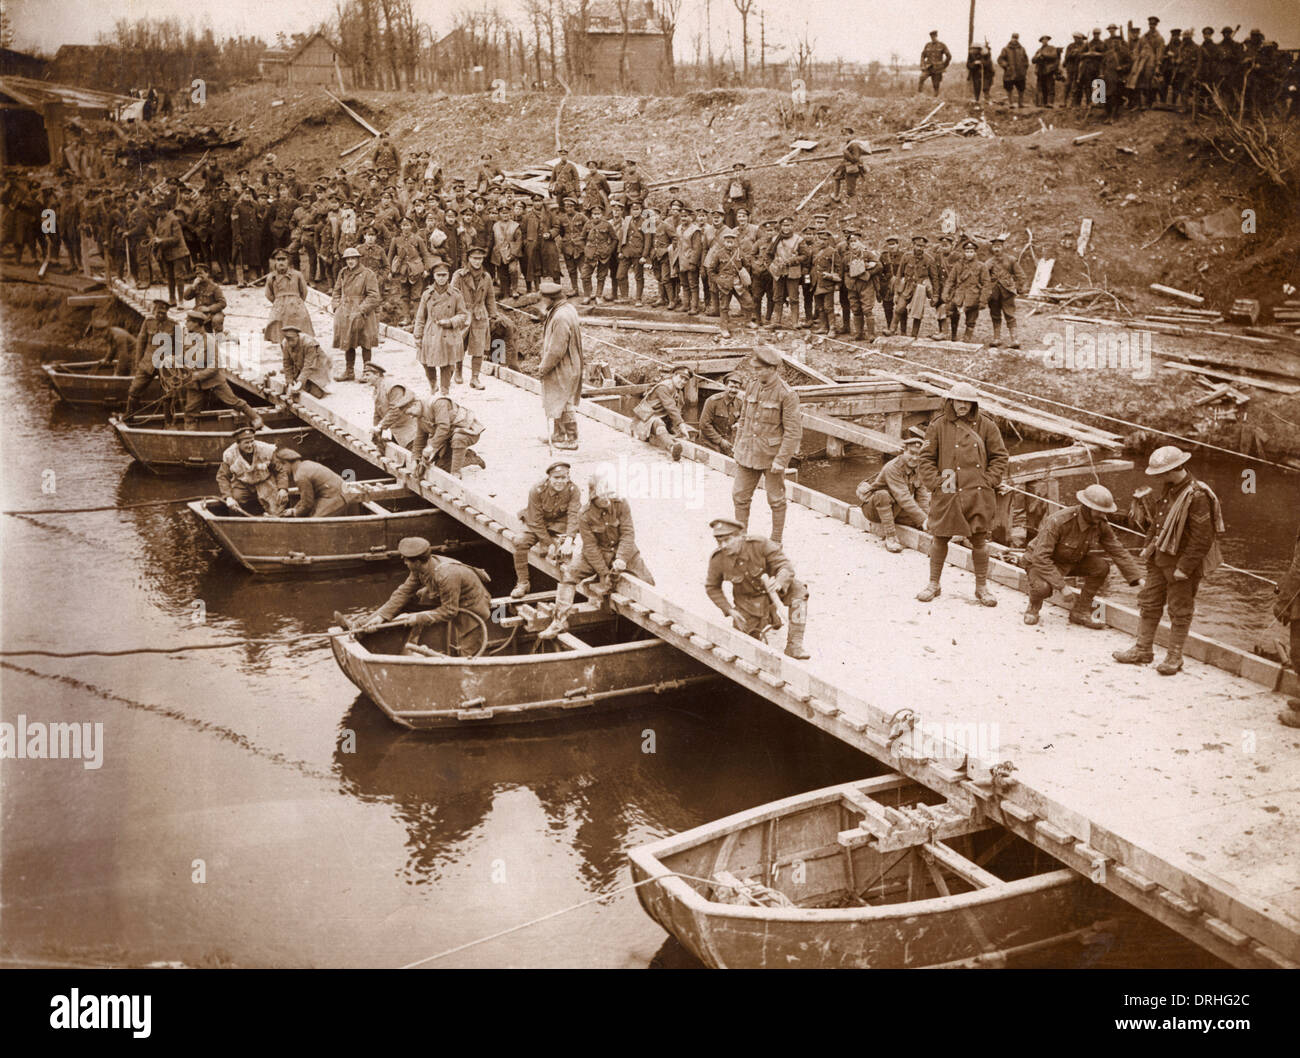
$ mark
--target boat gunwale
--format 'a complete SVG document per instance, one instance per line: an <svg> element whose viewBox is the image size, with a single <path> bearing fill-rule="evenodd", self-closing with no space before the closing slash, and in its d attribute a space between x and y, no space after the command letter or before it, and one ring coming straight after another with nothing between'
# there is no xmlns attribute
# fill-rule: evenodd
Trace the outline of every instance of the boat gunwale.
<svg viewBox="0 0 1300 1058"><path fill-rule="evenodd" d="M844 791L862 792L861 787L871 779L828 787L761 805L628 850L627 856L645 877L640 888L646 889L657 883L667 895L695 915L786 922L876 922L969 909L1011 898L1021 897L1075 883L1088 884L1085 878L1067 867L966 892L891 904L841 908L757 907L721 903L708 899L659 859L659 855L673 855L734 832L802 809L815 808L843 799Z"/></svg>
<svg viewBox="0 0 1300 1058"><path fill-rule="evenodd" d="M138 435L157 436L212 437L222 435L224 431L214 430L191 430L162 428L140 427L127 424L118 415L110 416L109 424L119 435L132 436ZM289 426L275 426L258 432L256 436L259 440L281 433L294 433L305 430L312 431L316 428L297 419L297 425ZM253 406L252 410L257 413L278 412L278 408L268 406ZM243 416L236 412L232 417L232 421L236 419L242 420ZM227 439L233 434L233 430L226 434ZM204 411L198 415L213 414Z"/></svg>

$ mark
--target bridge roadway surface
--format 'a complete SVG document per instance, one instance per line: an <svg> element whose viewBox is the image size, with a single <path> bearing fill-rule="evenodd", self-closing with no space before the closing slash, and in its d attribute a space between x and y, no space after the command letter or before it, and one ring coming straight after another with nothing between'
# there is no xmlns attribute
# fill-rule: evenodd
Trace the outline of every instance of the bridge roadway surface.
<svg viewBox="0 0 1300 1058"><path fill-rule="evenodd" d="M1013 831L1236 966L1287 967L1300 961L1300 736L1273 719L1293 678L1269 663L1199 637L1190 648L1215 664L1189 658L1177 677L1113 662L1110 652L1130 645L1135 616L1117 605L1106 607L1113 628L1094 632L1067 625L1063 608L1049 605L1038 627L1023 625L1022 571L995 560L995 610L975 604L968 552L954 545L940 598L927 605L913 599L928 577L925 534L903 530L907 550L895 556L866 531L860 510L792 484L784 547L810 592L807 644L814 657L802 664L735 632L704 594L703 581L713 543L707 520L732 513L730 460L690 444L682 463L628 435L626 417L584 400L579 417L581 449L567 455L580 484L602 462L625 474L639 547L656 579L654 589L624 578L613 599L620 612L760 695ZM320 402L307 396L294 406L304 417L502 547L550 459L535 379L502 368L481 392L455 386L486 427L476 448L488 465L458 481L433 469L421 483L405 473L405 452L391 444L383 454L369 443L373 395L360 383L336 383ZM393 378L429 392L406 333L388 327L374 357ZM228 289L227 333L261 330L270 308L260 288ZM327 301L314 292L309 300L317 338L329 349L333 329ZM761 486L755 498L750 530L764 533L771 523ZM279 348L266 344L261 371L239 373L248 383L280 365ZM118 296L142 310L146 293L116 285ZM992 775L989 766L1008 759L1016 766L1007 783ZM890 722L903 707L914 711L919 723Z"/></svg>

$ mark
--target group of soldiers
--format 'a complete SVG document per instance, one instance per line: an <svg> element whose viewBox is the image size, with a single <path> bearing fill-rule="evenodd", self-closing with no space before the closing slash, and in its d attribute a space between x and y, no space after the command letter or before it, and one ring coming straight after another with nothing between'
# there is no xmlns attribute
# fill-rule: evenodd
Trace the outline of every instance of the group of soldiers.
<svg viewBox="0 0 1300 1058"><path fill-rule="evenodd" d="M1118 24L1092 28L1090 37L1080 30L1072 33L1072 42L1061 48L1049 34L1042 35L1032 58L1015 32L995 58L988 43L971 42L966 65L974 100L991 97L996 72L999 68L1008 104L1022 109L1030 67L1034 72L1034 102L1043 108L1056 106L1056 84L1063 84L1061 106L1101 106L1112 121L1121 108L1148 109L1155 103L1170 104L1181 112L1194 106L1202 111L1213 110L1212 95L1218 94L1226 106L1258 111L1289 105L1297 84L1297 58L1254 28L1243 42L1234 38L1240 27L1223 26L1216 41L1214 27L1203 27L1198 41L1195 29L1171 29L1168 41L1159 29L1160 18L1150 15L1145 33L1130 21L1126 36ZM936 95L953 55L933 30L921 54L919 91L930 81Z"/></svg>

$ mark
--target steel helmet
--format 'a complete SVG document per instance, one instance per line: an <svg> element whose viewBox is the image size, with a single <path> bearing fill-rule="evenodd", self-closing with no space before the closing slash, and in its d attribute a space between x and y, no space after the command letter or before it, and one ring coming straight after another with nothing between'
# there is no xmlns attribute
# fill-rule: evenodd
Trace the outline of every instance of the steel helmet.
<svg viewBox="0 0 1300 1058"><path fill-rule="evenodd" d="M1114 513L1118 509L1112 494L1108 489L1099 484L1092 484L1076 493L1076 499L1085 506L1102 513Z"/></svg>
<svg viewBox="0 0 1300 1058"><path fill-rule="evenodd" d="M956 401L973 402L977 402L979 398L978 392L972 384L965 382L957 382L947 395L948 399Z"/></svg>
<svg viewBox="0 0 1300 1058"><path fill-rule="evenodd" d="M1146 474L1154 476L1173 470L1190 460L1190 453L1184 451L1175 446L1164 446L1157 449L1151 454Z"/></svg>

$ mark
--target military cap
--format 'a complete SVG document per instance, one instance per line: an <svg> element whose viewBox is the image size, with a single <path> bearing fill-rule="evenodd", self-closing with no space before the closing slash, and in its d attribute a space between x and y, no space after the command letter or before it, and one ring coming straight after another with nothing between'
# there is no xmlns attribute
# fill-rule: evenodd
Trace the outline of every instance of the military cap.
<svg viewBox="0 0 1300 1058"><path fill-rule="evenodd" d="M208 273L210 270L208 265L201 261L194 264L194 269L196 273ZM281 251L282 254L285 251Z"/></svg>
<svg viewBox="0 0 1300 1058"><path fill-rule="evenodd" d="M561 285L551 280L543 280L539 286L539 293L545 296L553 296L562 293L562 289Z"/></svg>
<svg viewBox="0 0 1300 1058"><path fill-rule="evenodd" d="M186 311L186 320L194 320L206 323L209 317L206 313L196 308Z"/></svg>
<svg viewBox="0 0 1300 1058"><path fill-rule="evenodd" d="M290 332L299 333L301 330L300 326L292 323L281 323L280 328L281 332Z"/></svg>
<svg viewBox="0 0 1300 1058"><path fill-rule="evenodd" d="M780 351L774 347L769 345L761 345L754 351L754 356L759 362L769 366L779 366L782 362Z"/></svg>
<svg viewBox="0 0 1300 1058"><path fill-rule="evenodd" d="M1119 28L1115 23L1111 23L1106 26L1107 31L1114 30L1118 30Z"/></svg>
<svg viewBox="0 0 1300 1058"><path fill-rule="evenodd" d="M939 236L939 242L954 242L954 236L948 233L944 233Z"/></svg>
<svg viewBox="0 0 1300 1058"><path fill-rule="evenodd" d="M1150 24L1154 25L1159 23L1160 19L1156 16L1149 16L1147 20Z"/></svg>
<svg viewBox="0 0 1300 1058"><path fill-rule="evenodd" d="M781 223L789 222L793 224L794 220L793 216L788 215L782 216L779 220L780 224Z"/></svg>
<svg viewBox="0 0 1300 1058"><path fill-rule="evenodd" d="M383 376L386 372L385 368L377 362L371 361L363 364L362 369L363 373L367 370L372 370Z"/></svg>
<svg viewBox="0 0 1300 1058"><path fill-rule="evenodd" d="M990 240L991 245L995 245L1004 244L1007 240L1007 236L1000 234Z"/></svg>
<svg viewBox="0 0 1300 1058"><path fill-rule="evenodd" d="M287 447L279 447L275 453L275 458L283 463L287 462L302 461L302 456L296 451Z"/></svg>
<svg viewBox="0 0 1300 1058"><path fill-rule="evenodd" d="M733 164L733 169L744 168L746 164L744 161L735 161Z"/></svg>
<svg viewBox="0 0 1300 1058"><path fill-rule="evenodd" d="M928 238L923 234L917 233L912 236L912 242L917 243L928 244Z"/></svg>
<svg viewBox="0 0 1300 1058"><path fill-rule="evenodd" d="M559 468L571 469L571 465L568 461L558 460L553 462L546 468L545 473L549 476L554 471Z"/></svg>
<svg viewBox="0 0 1300 1058"><path fill-rule="evenodd" d="M398 549L400 556L404 559L412 559L424 557L431 552L432 546L428 540L422 537L406 537L399 542Z"/></svg>
<svg viewBox="0 0 1300 1058"><path fill-rule="evenodd" d="M978 249L977 243L972 239L967 238L962 243L962 247L963 249L967 248Z"/></svg>
<svg viewBox="0 0 1300 1058"><path fill-rule="evenodd" d="M154 307L161 305L165 308L170 308L170 302L165 298L155 298L151 300Z"/></svg>
<svg viewBox="0 0 1300 1058"><path fill-rule="evenodd" d="M899 240L897 236L892 236L892 235L885 238L885 244L893 243L897 243Z"/></svg>
<svg viewBox="0 0 1300 1058"><path fill-rule="evenodd" d="M557 153L563 155L567 155L568 151L568 147L561 146L557 148Z"/></svg>
<svg viewBox="0 0 1300 1058"><path fill-rule="evenodd" d="M760 227L763 228L775 227L777 222L771 219L765 219L760 223Z"/></svg>
<svg viewBox="0 0 1300 1058"><path fill-rule="evenodd" d="M234 430L231 435L236 441L245 437L255 437L256 433L252 426L245 425Z"/></svg>
<svg viewBox="0 0 1300 1058"><path fill-rule="evenodd" d="M726 374L723 378L724 383L736 382L739 383L743 382L743 376L738 372L733 371Z"/></svg>
<svg viewBox="0 0 1300 1058"><path fill-rule="evenodd" d="M812 220L814 224L822 224L829 220L829 213L816 213L812 215Z"/></svg>
<svg viewBox="0 0 1300 1058"><path fill-rule="evenodd" d="M289 255L286 249L280 248L275 251L271 256L272 261L273 260L281 258L288 259Z"/></svg>
<svg viewBox="0 0 1300 1058"><path fill-rule="evenodd" d="M1051 35L1046 35L1039 36L1040 43L1052 40Z"/></svg>
<svg viewBox="0 0 1300 1058"><path fill-rule="evenodd" d="M487 250L484 246L478 245L470 247L467 252L467 257L477 255L482 256L486 256Z"/></svg>
<svg viewBox="0 0 1300 1058"><path fill-rule="evenodd" d="M1224 26L1222 32L1224 35L1231 36L1235 31L1234 27Z"/></svg>
<svg viewBox="0 0 1300 1058"><path fill-rule="evenodd" d="M1214 31L1213 27L1207 26L1202 29L1203 35L1213 35Z"/></svg>
<svg viewBox="0 0 1300 1058"><path fill-rule="evenodd" d="M834 234L832 230L828 227L822 227L819 231L818 235L829 236Z"/></svg>
<svg viewBox="0 0 1300 1058"><path fill-rule="evenodd" d="M714 536L719 538L745 532L745 525L732 518L721 517L711 520L709 524Z"/></svg>
<svg viewBox="0 0 1300 1058"><path fill-rule="evenodd" d="M350 246L345 249L342 255L343 259L360 258L360 253L355 246Z"/></svg>
<svg viewBox="0 0 1300 1058"><path fill-rule="evenodd" d="M735 229L727 228L721 232L721 237L724 239L736 239L738 235Z"/></svg>
<svg viewBox="0 0 1300 1058"><path fill-rule="evenodd" d="M947 399L964 402L976 402L979 396L977 391L974 386L969 383L960 381L955 383L946 395Z"/></svg>
<svg viewBox="0 0 1300 1058"><path fill-rule="evenodd" d="M1161 447L1152 452L1145 473L1152 476L1164 473L1179 467L1191 459L1191 454L1173 445Z"/></svg>
<svg viewBox="0 0 1300 1058"><path fill-rule="evenodd" d="M1077 31L1072 33L1072 37L1079 39L1086 39L1086 34Z"/></svg>
<svg viewBox="0 0 1300 1058"><path fill-rule="evenodd" d="M902 438L902 443L905 449L918 448L922 447L925 442L923 437L913 435Z"/></svg>

